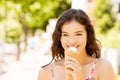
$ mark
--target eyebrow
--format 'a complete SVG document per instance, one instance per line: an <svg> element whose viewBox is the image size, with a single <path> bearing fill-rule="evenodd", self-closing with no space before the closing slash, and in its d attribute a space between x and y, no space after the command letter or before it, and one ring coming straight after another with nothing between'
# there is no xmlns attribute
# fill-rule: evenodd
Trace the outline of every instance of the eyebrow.
<svg viewBox="0 0 120 80"><path fill-rule="evenodd" d="M84 31L77 31L74 33L82 33Z"/></svg>
<svg viewBox="0 0 120 80"><path fill-rule="evenodd" d="M84 31L77 31L74 33L82 33ZM62 33L66 33L68 32L62 31Z"/></svg>

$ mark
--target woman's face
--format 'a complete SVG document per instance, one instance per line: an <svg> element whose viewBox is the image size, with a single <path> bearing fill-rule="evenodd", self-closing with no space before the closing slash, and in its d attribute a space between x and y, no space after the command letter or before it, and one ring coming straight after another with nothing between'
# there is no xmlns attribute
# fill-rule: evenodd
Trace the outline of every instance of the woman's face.
<svg viewBox="0 0 120 80"><path fill-rule="evenodd" d="M77 49L80 53L84 51L85 51L86 44L87 38L87 34L85 28L85 27L86 26L82 25L76 21L74 20L72 20L72 21L64 23L62 27L62 29L61 42L63 49L64 47L64 50L68 49L70 46L74 47L78 48Z"/></svg>

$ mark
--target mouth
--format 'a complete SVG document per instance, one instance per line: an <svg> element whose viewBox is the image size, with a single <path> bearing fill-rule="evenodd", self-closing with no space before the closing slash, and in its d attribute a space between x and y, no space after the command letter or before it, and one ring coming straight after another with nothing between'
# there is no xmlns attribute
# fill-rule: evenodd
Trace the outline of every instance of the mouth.
<svg viewBox="0 0 120 80"><path fill-rule="evenodd" d="M69 47L69 50L75 52L77 51L77 48L73 47Z"/></svg>
<svg viewBox="0 0 120 80"><path fill-rule="evenodd" d="M67 44L67 48L72 48L70 47L78 49L79 45L74 46L68 45Z"/></svg>

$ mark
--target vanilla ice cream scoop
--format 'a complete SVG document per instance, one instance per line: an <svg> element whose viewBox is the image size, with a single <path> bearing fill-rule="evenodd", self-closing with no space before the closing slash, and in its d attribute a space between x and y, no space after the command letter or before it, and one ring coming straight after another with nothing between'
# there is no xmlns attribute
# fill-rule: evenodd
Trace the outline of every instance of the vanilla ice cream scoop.
<svg viewBox="0 0 120 80"><path fill-rule="evenodd" d="M75 52L77 52L77 48L75 47L69 47L69 50Z"/></svg>

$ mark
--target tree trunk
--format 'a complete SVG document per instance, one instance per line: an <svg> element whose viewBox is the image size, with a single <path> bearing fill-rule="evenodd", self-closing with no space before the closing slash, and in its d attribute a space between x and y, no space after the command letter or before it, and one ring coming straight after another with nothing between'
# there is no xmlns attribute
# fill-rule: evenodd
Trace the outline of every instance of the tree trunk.
<svg viewBox="0 0 120 80"><path fill-rule="evenodd" d="M18 42L17 45L17 53L16 60L19 61L20 59L20 52L21 54L20 47L20 42Z"/></svg>
<svg viewBox="0 0 120 80"><path fill-rule="evenodd" d="M24 52L26 52L27 48L27 42L28 30L29 30L28 27L24 22L24 17L25 11L20 17L20 22L22 26L24 33L24 44L25 42Z"/></svg>

